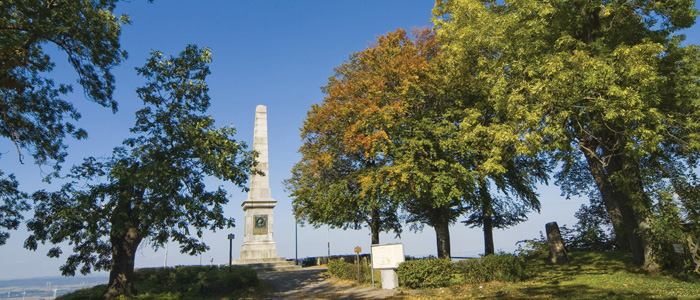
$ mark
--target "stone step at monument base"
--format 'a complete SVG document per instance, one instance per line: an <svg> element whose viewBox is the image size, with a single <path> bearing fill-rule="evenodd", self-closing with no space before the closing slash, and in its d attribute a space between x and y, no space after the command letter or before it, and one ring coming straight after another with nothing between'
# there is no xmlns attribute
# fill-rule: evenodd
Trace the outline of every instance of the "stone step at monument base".
<svg viewBox="0 0 700 300"><path fill-rule="evenodd" d="M232 264L241 266L245 266L249 267L254 270L259 271L289 271L300 270L302 267L298 265L294 265L294 261L288 261L284 258L270 258L266 259L257 259L235 260L232 261Z"/></svg>

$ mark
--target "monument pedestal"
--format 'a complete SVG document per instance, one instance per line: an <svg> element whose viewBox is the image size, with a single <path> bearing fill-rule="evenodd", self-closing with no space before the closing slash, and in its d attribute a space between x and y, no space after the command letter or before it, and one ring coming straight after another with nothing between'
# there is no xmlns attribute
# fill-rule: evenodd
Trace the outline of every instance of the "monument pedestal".
<svg viewBox="0 0 700 300"><path fill-rule="evenodd" d="M259 243L251 243L243 244L241 248L240 252L239 261L250 260L258 260L272 258L277 258L277 254L276 245L274 242L263 242Z"/></svg>
<svg viewBox="0 0 700 300"><path fill-rule="evenodd" d="M284 258L272 258L268 259L256 259L234 260L233 259L232 264L237 265L243 265L257 271L286 271L299 270L303 268L299 265L295 265L293 261L289 261Z"/></svg>
<svg viewBox="0 0 700 300"><path fill-rule="evenodd" d="M275 200L269 198L265 199L258 199L253 201L249 199L243 202L242 206L245 213L245 220L244 225L245 229L244 242L241 248L240 253L239 260L251 260L270 259L277 258L277 254L276 245L273 239L273 228L274 222L273 213L273 209L276 204ZM254 187L250 187L252 192ZM258 182L253 182L253 185Z"/></svg>

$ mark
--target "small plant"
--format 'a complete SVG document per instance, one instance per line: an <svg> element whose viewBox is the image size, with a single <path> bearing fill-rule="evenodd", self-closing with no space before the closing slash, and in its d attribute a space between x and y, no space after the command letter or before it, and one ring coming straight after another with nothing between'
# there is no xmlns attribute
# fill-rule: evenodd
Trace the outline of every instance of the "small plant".
<svg viewBox="0 0 700 300"><path fill-rule="evenodd" d="M515 251L519 256L524 257L533 258L538 257L547 256L549 250L547 240L544 236L540 230L540 236L537 238L522 240L515 243L519 248Z"/></svg>
<svg viewBox="0 0 700 300"><path fill-rule="evenodd" d="M465 283L481 283L495 280L505 282L511 282L523 280L525 277L525 262L520 258L512 255L502 254L497 255L490 255L480 258L461 261L454 264L455 272L462 274Z"/></svg>
<svg viewBox="0 0 700 300"><path fill-rule="evenodd" d="M419 288L442 287L450 285L450 281L452 277L452 262L446 259L426 258L428 259L411 260L401 263L398 269L398 274L400 285L410 288Z"/></svg>
<svg viewBox="0 0 700 300"><path fill-rule="evenodd" d="M335 277L342 279L356 279L357 275L357 271L353 264L348 263L341 260L331 260L328 264L328 273Z"/></svg>
<svg viewBox="0 0 700 300"><path fill-rule="evenodd" d="M362 259L359 264L346 262L342 260L331 260L328 264L328 273L337 278L344 279L352 280L356 280L359 282L371 282L371 267L366 259Z"/></svg>

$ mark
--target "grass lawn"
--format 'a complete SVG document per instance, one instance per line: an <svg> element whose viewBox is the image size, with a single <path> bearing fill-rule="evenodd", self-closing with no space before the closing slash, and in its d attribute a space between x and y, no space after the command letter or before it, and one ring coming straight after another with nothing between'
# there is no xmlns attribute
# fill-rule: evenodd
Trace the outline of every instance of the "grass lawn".
<svg viewBox="0 0 700 300"><path fill-rule="evenodd" d="M604 253L573 253L569 256L573 259L569 265L551 265L546 263L544 258L534 259L527 262L529 278L522 282L512 283L491 282L482 284L475 284L457 285L445 288L418 291L403 290L393 299L700 299L700 282L685 282L666 275L649 275L633 265L629 256L623 255L618 252L608 252Z"/></svg>

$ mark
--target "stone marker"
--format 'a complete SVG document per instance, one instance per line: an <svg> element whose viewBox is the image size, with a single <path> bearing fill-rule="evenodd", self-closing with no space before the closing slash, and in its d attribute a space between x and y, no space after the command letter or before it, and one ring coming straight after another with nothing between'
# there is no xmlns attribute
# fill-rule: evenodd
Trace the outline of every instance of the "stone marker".
<svg viewBox="0 0 700 300"><path fill-rule="evenodd" d="M263 260L277 258L276 244L273 240L273 209L277 203L271 196L269 181L268 151L267 128L267 119L266 106L258 105L256 109L253 146L253 150L259 152L257 169L266 175L264 176L254 174L251 176L250 187L247 200L242 203L242 207L245 213L244 232L244 239L240 253L240 260Z"/></svg>
<svg viewBox="0 0 700 300"><path fill-rule="evenodd" d="M393 269L382 269L381 271L381 275L382 289L386 289L391 290L397 288L399 285L399 281L397 272Z"/></svg>
<svg viewBox="0 0 700 300"><path fill-rule="evenodd" d="M381 280L383 289L394 289L398 287L399 283L397 271L399 264L405 261L405 254L403 244L398 244L376 245L371 245L372 271L376 269L381 270ZM372 278L372 282L374 282L374 278Z"/></svg>
<svg viewBox="0 0 700 300"><path fill-rule="evenodd" d="M569 260L558 225L556 222L550 222L545 225L550 253L549 257L551 262L555 264L568 263Z"/></svg>

